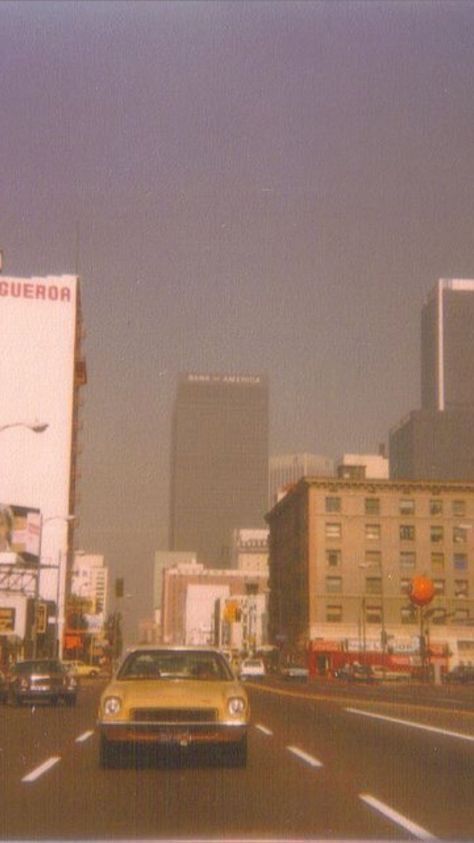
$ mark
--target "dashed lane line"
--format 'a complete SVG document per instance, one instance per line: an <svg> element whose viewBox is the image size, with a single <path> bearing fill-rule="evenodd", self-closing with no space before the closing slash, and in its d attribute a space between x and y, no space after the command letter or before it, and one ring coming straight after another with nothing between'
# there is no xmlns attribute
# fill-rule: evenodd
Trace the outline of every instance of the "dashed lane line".
<svg viewBox="0 0 474 843"><path fill-rule="evenodd" d="M268 728L261 724L257 724L256 723L255 728L260 731L264 734L268 736L274 735L273 734L272 730L268 729Z"/></svg>
<svg viewBox="0 0 474 843"><path fill-rule="evenodd" d="M50 758L31 772L22 778L22 782L29 783L35 781L61 760L60 756L55 756Z"/></svg>
<svg viewBox="0 0 474 843"><path fill-rule="evenodd" d="M436 839L435 835L423 828L384 803L369 794L360 794L360 799L393 822L412 834L418 839L427 840L431 840Z"/></svg>
<svg viewBox="0 0 474 843"><path fill-rule="evenodd" d="M293 746L288 746L287 749L292 753L313 767L323 767L322 763L317 759L297 747Z"/></svg>
<svg viewBox="0 0 474 843"><path fill-rule="evenodd" d="M349 707L344 710L349 712L370 718L398 724L408 727L442 735L452 737L470 742L474 742L474 735L470 735L450 730L443 729L438 727L431 726L417 722L387 716Z"/></svg>
<svg viewBox="0 0 474 843"><path fill-rule="evenodd" d="M88 730L76 738L75 741L77 743L81 743L87 740L94 734L93 730Z"/></svg>

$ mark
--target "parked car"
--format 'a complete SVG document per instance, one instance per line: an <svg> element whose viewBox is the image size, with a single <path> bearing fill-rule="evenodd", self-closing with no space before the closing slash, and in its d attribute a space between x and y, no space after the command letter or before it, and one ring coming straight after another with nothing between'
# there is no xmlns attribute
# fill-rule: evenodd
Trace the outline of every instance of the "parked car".
<svg viewBox="0 0 474 843"><path fill-rule="evenodd" d="M63 664L77 677L86 677L95 678L99 676L100 670L98 666L85 663L84 661L78 660L63 660Z"/></svg>
<svg viewBox="0 0 474 843"><path fill-rule="evenodd" d="M265 677L266 673L265 665L263 660L259 658L246 658L241 662L239 675L241 680L254 679L259 679Z"/></svg>
<svg viewBox="0 0 474 843"><path fill-rule="evenodd" d="M353 664L337 669L334 673L335 678L353 682L374 682L375 678L374 673L370 665Z"/></svg>
<svg viewBox="0 0 474 843"><path fill-rule="evenodd" d="M406 681L411 679L411 674L409 671L401 670L394 670L381 665L372 665L371 668L374 679L385 681Z"/></svg>
<svg viewBox="0 0 474 843"><path fill-rule="evenodd" d="M24 702L31 702L46 701L56 705L60 700L70 706L76 705L78 682L76 677L57 659L33 659L18 662L11 668L8 684L8 700L15 705L20 705Z"/></svg>
<svg viewBox="0 0 474 843"><path fill-rule="evenodd" d="M217 747L227 750L229 759L235 766L245 766L247 758L247 734L250 712L246 692L232 671L226 659L218 650L209 647L157 646L148 645L131 648L127 653L116 674L101 696L98 717L98 726L100 738L100 763L102 767L115 766L120 761L120 750L123 744L186 747L194 745Z"/></svg>
<svg viewBox="0 0 474 843"><path fill-rule="evenodd" d="M463 684L474 683L474 666L466 665L457 665L445 674L445 681L449 683L458 683Z"/></svg>
<svg viewBox="0 0 474 843"><path fill-rule="evenodd" d="M309 672L307 668L301 666L293 665L289 665L289 666L282 668L280 672L281 677L286 680L305 681L309 678Z"/></svg>

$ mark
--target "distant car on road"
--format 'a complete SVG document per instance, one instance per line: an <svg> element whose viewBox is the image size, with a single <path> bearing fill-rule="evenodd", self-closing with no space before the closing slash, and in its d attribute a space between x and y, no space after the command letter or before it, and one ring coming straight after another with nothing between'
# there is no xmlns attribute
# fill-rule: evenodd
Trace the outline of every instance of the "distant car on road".
<svg viewBox="0 0 474 843"><path fill-rule="evenodd" d="M47 701L54 705L61 701L70 706L76 705L78 684L77 678L57 659L33 659L17 662L11 669L8 685L8 700L15 705L20 705L24 702L30 702Z"/></svg>
<svg viewBox="0 0 474 843"><path fill-rule="evenodd" d="M8 697L8 685L6 677L4 673L0 670L0 702L5 703Z"/></svg>
<svg viewBox="0 0 474 843"><path fill-rule="evenodd" d="M239 678L242 680L251 679L259 679L265 677L266 673L265 665L263 660L258 658L247 658L242 661L240 668Z"/></svg>
<svg viewBox="0 0 474 843"><path fill-rule="evenodd" d="M469 684L474 682L474 666L466 665L457 665L445 674L445 681L449 683Z"/></svg>
<svg viewBox="0 0 474 843"><path fill-rule="evenodd" d="M63 663L71 673L79 677L84 677L95 678L99 676L100 670L98 666L85 663L84 661L78 660L63 660Z"/></svg>
<svg viewBox="0 0 474 843"><path fill-rule="evenodd" d="M283 679L287 680L302 681L306 681L309 677L309 670L304 667L295 665L291 665L281 669L280 674Z"/></svg>

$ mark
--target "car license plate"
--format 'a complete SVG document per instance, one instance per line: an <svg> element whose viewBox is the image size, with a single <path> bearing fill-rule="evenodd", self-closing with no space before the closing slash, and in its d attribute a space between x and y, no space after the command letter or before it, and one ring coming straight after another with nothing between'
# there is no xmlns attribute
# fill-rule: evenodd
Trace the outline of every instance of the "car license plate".
<svg viewBox="0 0 474 843"><path fill-rule="evenodd" d="M158 741L165 744L172 743L189 743L189 732L179 732L163 731L158 734Z"/></svg>

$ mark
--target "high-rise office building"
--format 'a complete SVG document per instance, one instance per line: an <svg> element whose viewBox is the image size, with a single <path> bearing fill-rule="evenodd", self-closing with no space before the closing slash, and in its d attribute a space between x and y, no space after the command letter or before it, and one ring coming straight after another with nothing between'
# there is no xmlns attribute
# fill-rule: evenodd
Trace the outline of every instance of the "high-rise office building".
<svg viewBox="0 0 474 843"><path fill-rule="evenodd" d="M440 279L429 296L422 310L421 333L421 367L422 409L427 410L465 410L474 409L474 280Z"/></svg>
<svg viewBox="0 0 474 843"><path fill-rule="evenodd" d="M238 528L265 527L264 518L267 506L268 470L268 382L262 375L189 374L179 378L173 418L171 468L170 550L196 552L198 561L212 567L229 567L232 532Z"/></svg>

